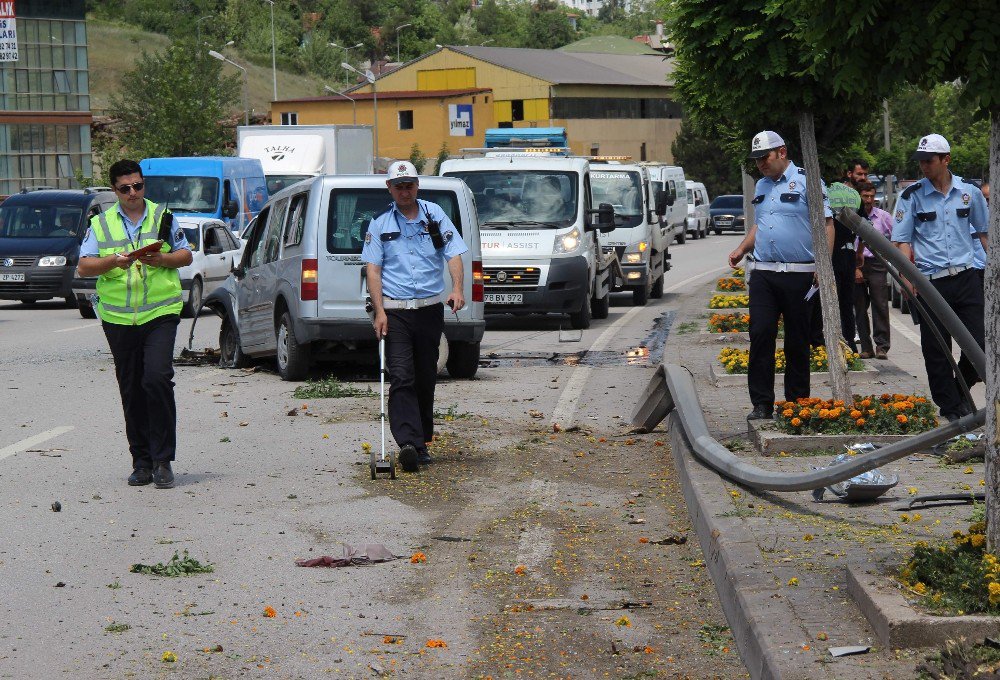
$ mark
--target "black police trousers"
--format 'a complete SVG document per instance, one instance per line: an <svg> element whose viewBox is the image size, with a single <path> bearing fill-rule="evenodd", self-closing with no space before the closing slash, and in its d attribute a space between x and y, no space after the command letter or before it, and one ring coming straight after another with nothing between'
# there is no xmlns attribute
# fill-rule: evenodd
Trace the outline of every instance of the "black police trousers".
<svg viewBox="0 0 1000 680"><path fill-rule="evenodd" d="M390 383L388 406L391 433L398 446L412 445L419 451L426 451L426 446L433 438L433 413L440 340L443 330L443 305L440 303L417 309L387 309L388 331L385 341L386 366Z"/></svg>
<svg viewBox="0 0 1000 680"><path fill-rule="evenodd" d="M103 327L113 358L124 412L126 435L133 461L133 469L152 469L155 465L174 461L176 452L176 407L175 403L172 359L179 316L167 315L140 325L122 325L103 322Z"/></svg>
<svg viewBox="0 0 1000 680"><path fill-rule="evenodd" d="M804 299L813 281L813 274L808 272L779 272L752 270L749 284L750 308L750 353L748 371L748 387L753 407L761 406L770 411L774 408L775 353L779 314L783 317L784 327L785 370L784 385L785 399L790 401L810 395L809 345L812 302Z"/></svg>
<svg viewBox="0 0 1000 680"><path fill-rule="evenodd" d="M943 416L957 416L968 411L948 355L952 349L951 335L932 314L923 315L920 327L922 351L932 398ZM983 290L977 270L969 269L955 275L930 280L933 285L966 327L980 347L984 347L984 301ZM964 359L959 365L962 377L970 387L981 380L970 362ZM934 335L925 316L931 316L947 346L947 350L941 348Z"/></svg>
<svg viewBox="0 0 1000 680"><path fill-rule="evenodd" d="M832 257L832 266L837 290L841 332L843 338L852 351L858 351L855 339L857 328L855 314L855 281L856 259L855 251L841 248L834 251ZM813 301L811 344L817 346L826 344L823 328L822 310L819 297L822 291Z"/></svg>

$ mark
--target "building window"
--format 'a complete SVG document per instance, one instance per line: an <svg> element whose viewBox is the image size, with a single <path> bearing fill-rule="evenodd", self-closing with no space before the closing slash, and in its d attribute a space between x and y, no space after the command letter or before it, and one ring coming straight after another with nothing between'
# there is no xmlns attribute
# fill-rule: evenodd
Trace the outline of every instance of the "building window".
<svg viewBox="0 0 1000 680"><path fill-rule="evenodd" d="M298 116L297 112L281 112L281 125L298 125Z"/></svg>
<svg viewBox="0 0 1000 680"><path fill-rule="evenodd" d="M400 110L398 113L398 129L403 130L408 130L413 129L413 110Z"/></svg>
<svg viewBox="0 0 1000 680"><path fill-rule="evenodd" d="M511 107L512 121L524 121L524 104L523 100L511 100Z"/></svg>
<svg viewBox="0 0 1000 680"><path fill-rule="evenodd" d="M70 93L70 86L66 70L55 70L53 72L55 93L66 94Z"/></svg>

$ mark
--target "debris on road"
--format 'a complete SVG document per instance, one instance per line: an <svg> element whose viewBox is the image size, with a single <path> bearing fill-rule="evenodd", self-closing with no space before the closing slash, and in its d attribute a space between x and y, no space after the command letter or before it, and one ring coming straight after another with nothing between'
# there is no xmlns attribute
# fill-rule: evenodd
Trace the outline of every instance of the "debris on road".
<svg viewBox="0 0 1000 680"><path fill-rule="evenodd" d="M366 544L357 549L346 543L342 544L343 556L339 558L328 556L295 560L296 565L302 567L334 567L361 566L400 559L400 557L394 554L381 544Z"/></svg>
<svg viewBox="0 0 1000 680"><path fill-rule="evenodd" d="M51 508L53 512L60 512L62 508L62 506L60 502L59 501L55 501L51 504Z"/></svg>
<svg viewBox="0 0 1000 680"><path fill-rule="evenodd" d="M842 646L840 647L830 647L829 650L830 655L834 657L838 657L868 653L870 650L870 646Z"/></svg>

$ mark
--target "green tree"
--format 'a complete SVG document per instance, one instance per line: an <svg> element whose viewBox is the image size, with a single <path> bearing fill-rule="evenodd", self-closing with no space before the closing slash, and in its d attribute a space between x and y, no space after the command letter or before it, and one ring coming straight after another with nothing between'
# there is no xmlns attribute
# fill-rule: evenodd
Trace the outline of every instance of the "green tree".
<svg viewBox="0 0 1000 680"><path fill-rule="evenodd" d="M868 92L836 94L830 75L817 69L807 72L814 63L813 44L798 37L797 31L803 16L792 3L779 0L690 0L671 5L671 36L677 44L676 85L687 110L699 128L720 139L734 157L745 155L747 142L759 129L780 129L788 140L790 120L796 120L806 181L817 273L822 292L821 302L834 398L850 401L852 395L843 354L835 349L841 347L839 314L831 258L823 256L831 247L823 218L819 152L833 149L840 157L856 142L866 117L878 110L878 99Z"/></svg>
<svg viewBox="0 0 1000 680"><path fill-rule="evenodd" d="M435 173L439 173L443 162L449 158L450 150L447 142L443 142L436 157L435 164Z"/></svg>
<svg viewBox="0 0 1000 680"><path fill-rule="evenodd" d="M679 134L672 144L671 149L675 163L683 167L686 178L704 183L711 197L723 194L741 193L740 161L734 158L713 138L697 133L689 120L683 120Z"/></svg>
<svg viewBox="0 0 1000 680"><path fill-rule="evenodd" d="M421 150L418 144L414 143L411 148L410 154L408 160L412 163L419 174L422 174L427 161L428 160L426 156Z"/></svg>
<svg viewBox="0 0 1000 680"><path fill-rule="evenodd" d="M109 114L117 123L113 140L108 141L109 146L120 150L120 156L135 158L223 154L233 135L220 124L239 101L241 90L239 79L223 77L220 62L207 56L187 41L178 41L161 54L143 54L132 70L123 73L119 90L111 99Z"/></svg>

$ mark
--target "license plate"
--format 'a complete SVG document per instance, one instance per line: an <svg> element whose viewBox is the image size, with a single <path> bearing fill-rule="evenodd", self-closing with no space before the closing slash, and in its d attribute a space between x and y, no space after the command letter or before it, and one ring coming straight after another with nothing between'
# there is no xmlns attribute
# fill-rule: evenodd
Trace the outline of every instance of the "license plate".
<svg viewBox="0 0 1000 680"><path fill-rule="evenodd" d="M523 294L519 293L486 293L484 296L484 302L491 304L523 304Z"/></svg>
<svg viewBox="0 0 1000 680"><path fill-rule="evenodd" d="M0 282L25 282L25 273L0 273Z"/></svg>
<svg viewBox="0 0 1000 680"><path fill-rule="evenodd" d="M717 223L721 225L726 225L731 224L732 220L728 219L719 219L718 218Z"/></svg>

